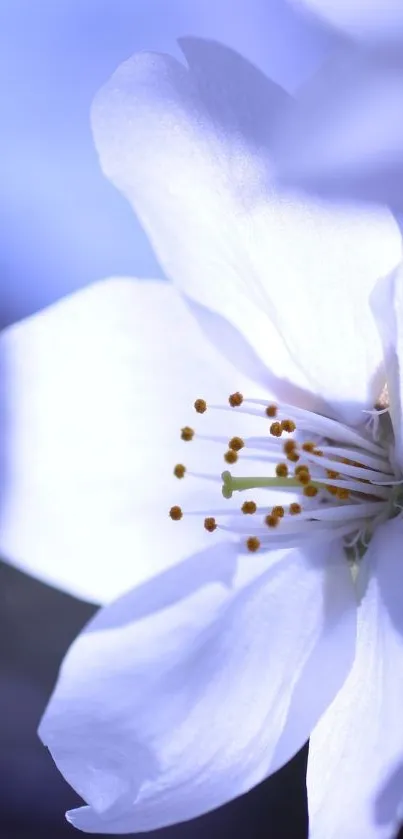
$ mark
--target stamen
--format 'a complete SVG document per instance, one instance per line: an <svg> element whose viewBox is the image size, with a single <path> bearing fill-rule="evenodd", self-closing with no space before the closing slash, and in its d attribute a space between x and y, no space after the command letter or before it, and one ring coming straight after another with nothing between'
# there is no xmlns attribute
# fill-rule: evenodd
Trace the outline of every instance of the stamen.
<svg viewBox="0 0 403 839"><path fill-rule="evenodd" d="M281 421L281 426L282 430L288 433L292 433L296 430L296 426L295 422L289 419L286 419Z"/></svg>
<svg viewBox="0 0 403 839"><path fill-rule="evenodd" d="M191 441L193 438L195 433L193 429L188 426L186 426L181 429L181 439L185 441Z"/></svg>
<svg viewBox="0 0 403 839"><path fill-rule="evenodd" d="M295 472L298 482L304 486L310 483L311 479L311 475L309 471L308 467L302 465L295 468Z"/></svg>
<svg viewBox="0 0 403 839"><path fill-rule="evenodd" d="M281 423L277 421L274 422L270 424L270 433L271 435L276 437L280 437L282 433L282 430Z"/></svg>
<svg viewBox="0 0 403 839"><path fill-rule="evenodd" d="M309 441L302 443L302 447L303 451L311 453L313 452L315 448L315 444L313 442Z"/></svg>
<svg viewBox="0 0 403 839"><path fill-rule="evenodd" d="M257 504L253 501L245 501L242 506L241 509L244 514L253 514L255 513L257 509Z"/></svg>
<svg viewBox="0 0 403 839"><path fill-rule="evenodd" d="M306 485L308 486L304 486L303 493L305 496L310 497L315 497L318 493L318 488L311 484Z"/></svg>
<svg viewBox="0 0 403 839"><path fill-rule="evenodd" d="M198 398L194 403L194 407L197 413L203 414L207 409L207 405L206 400Z"/></svg>
<svg viewBox="0 0 403 839"><path fill-rule="evenodd" d="M183 516L182 508L176 505L170 508L169 514L172 520L177 521L179 521Z"/></svg>
<svg viewBox="0 0 403 839"><path fill-rule="evenodd" d="M302 508L300 504L296 502L292 502L289 506L289 513L292 515L297 515L301 513L302 512Z"/></svg>
<svg viewBox="0 0 403 839"><path fill-rule="evenodd" d="M243 395L239 392L235 392L229 396L228 400L231 407L238 407L242 404L243 400Z"/></svg>
<svg viewBox="0 0 403 839"><path fill-rule="evenodd" d="M245 445L245 444L242 438L236 436L232 438L231 439L228 444L229 448L230 449L236 452L240 451Z"/></svg>
<svg viewBox="0 0 403 839"><path fill-rule="evenodd" d="M240 413L262 418L262 436L249 437L206 435L197 438L229 447L222 454L227 464L237 464L240 450L246 470L253 460L258 460L263 472L259 475L233 476L228 470L222 473L222 494L227 500L236 492L259 489L290 491L299 498L285 507L281 504L259 506L252 500L244 501L241 506L218 509L191 510L185 513L175 504L169 512L171 519L177 521L185 515L198 516L207 531L212 533L218 528L238 536L246 549L251 552L304 544L308 545L311 538L342 538L346 550L358 548L361 556L377 524L403 512L403 481L391 455L390 423L377 431L367 421L359 431L329 418L293 406L270 404L261 400L245 398L238 391L231 394L226 405L209 405L209 410L229 411L236 406ZM173 467L175 477L181 479L190 476L215 481L218 477L217 473L204 475L190 471L180 462ZM181 439L189 442L195 435L193 428L186 426L181 429ZM194 403L195 412L203 413L208 409L205 399L197 399ZM278 438L295 432L299 435L283 441ZM255 516L252 528L246 517ZM381 423L378 410L375 418ZM309 499L305 507L304 498Z"/></svg>
<svg viewBox="0 0 403 839"><path fill-rule="evenodd" d="M336 471L330 469L326 469L326 474L329 479L337 479L340 475L340 473Z"/></svg>

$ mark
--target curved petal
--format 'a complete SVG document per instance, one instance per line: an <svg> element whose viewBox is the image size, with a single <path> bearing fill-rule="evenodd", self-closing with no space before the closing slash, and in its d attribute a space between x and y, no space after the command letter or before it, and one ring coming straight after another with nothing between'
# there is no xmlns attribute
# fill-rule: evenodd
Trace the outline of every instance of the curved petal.
<svg viewBox="0 0 403 839"><path fill-rule="evenodd" d="M40 726L40 735L62 773L90 806L70 812L67 817L76 826L88 832L115 833L149 830L193 818L245 792L283 764L302 746L311 728L338 689L351 665L355 640L355 599L347 565L337 544L315 548L314 559L297 550L272 553L263 558L239 557L237 569L234 545L224 543L194 557L101 611L73 645L63 664L55 691ZM227 580L232 567L232 584Z"/></svg>
<svg viewBox="0 0 403 839"><path fill-rule="evenodd" d="M207 343L174 287L163 281L109 280L95 285L4 331L0 339L2 439L2 479L0 551L5 559L45 581L92 601L107 602L172 562L178 561L212 538L195 516L174 524L168 516L169 507L178 502L188 509L223 506L220 477L226 462L222 459L229 437L238 433L237 418L218 411L197 424L192 402L199 396L224 404L229 393L248 388L244 378ZM221 445L205 442L183 444L179 429L187 424L222 438ZM218 481L178 480L173 476L174 464L183 460L196 472L216 475ZM242 415L242 435L250 433L256 418Z"/></svg>
<svg viewBox="0 0 403 839"><path fill-rule="evenodd" d="M286 113L279 124L276 145L276 162L278 172L284 183L326 196L348 198L388 204L396 211L403 211L403 117L401 105L401 93L403 81L403 63L401 57L367 52L349 46L341 48L300 91L297 106L292 113Z"/></svg>
<svg viewBox="0 0 403 839"><path fill-rule="evenodd" d="M168 56L140 54L123 64L96 97L92 117L95 139L105 173L126 195L141 218L166 272L189 297L227 318L244 335L269 369L281 369L284 348L271 342L273 326L282 337L294 361L294 383L321 396L352 422L361 419L361 406L372 404L380 385L381 348L368 305L368 295L375 281L396 265L400 243L398 228L388 212L303 201L302 196L279 193L273 183L271 162L268 156L275 119L290 106L286 95L239 56L224 48L192 39L184 42L190 71Z"/></svg>
<svg viewBox="0 0 403 839"><path fill-rule="evenodd" d="M343 687L320 721L311 738L307 780L310 806L310 836L314 839L363 839L389 839L397 829L398 808L403 798L402 774L403 764L403 739L401 722L403 684L403 599L401 582L401 563L403 524L402 519L395 519L378 528L369 548L361 576L362 600L359 610L357 648L354 665Z"/></svg>
<svg viewBox="0 0 403 839"><path fill-rule="evenodd" d="M371 299L374 316L383 342L390 414L393 427L395 444L394 454L397 466L403 475L403 262L399 268L388 277L381 281L375 288Z"/></svg>
<svg viewBox="0 0 403 839"><path fill-rule="evenodd" d="M400 0L376 0L354 0L350 3L345 0L292 0L294 5L313 13L331 25L340 29L363 41L375 42L384 40L399 41L403 36L403 8Z"/></svg>

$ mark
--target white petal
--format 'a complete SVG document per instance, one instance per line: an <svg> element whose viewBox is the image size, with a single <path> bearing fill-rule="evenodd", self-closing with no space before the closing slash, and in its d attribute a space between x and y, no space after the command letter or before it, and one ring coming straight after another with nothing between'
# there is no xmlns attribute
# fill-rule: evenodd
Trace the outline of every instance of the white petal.
<svg viewBox="0 0 403 839"><path fill-rule="evenodd" d="M168 56L139 54L123 64L99 93L93 107L93 129L104 172L124 192L140 216L166 272L190 297L228 318L246 337L266 365L331 403L334 409L356 422L362 406L372 402L380 383L376 373L381 363L381 349L368 306L368 295L376 280L395 266L400 235L388 212L304 202L299 195L279 194L273 184L269 154L273 125L280 111L289 108L286 94L243 60L225 48L193 40L184 42L190 71ZM273 328L282 336L295 364L292 371L284 362L284 350Z"/></svg>
<svg viewBox="0 0 403 839"><path fill-rule="evenodd" d="M331 25L345 31L355 37L366 41L399 40L403 35L403 8L401 0L352 0L291 0L296 6L314 13Z"/></svg>
<svg viewBox="0 0 403 839"><path fill-rule="evenodd" d="M390 413L393 426L395 442L395 450L394 455L397 465L403 474L403 263L397 270L378 284L372 296L372 306L376 322L383 342Z"/></svg>
<svg viewBox="0 0 403 839"><path fill-rule="evenodd" d="M200 519L190 518L178 523L170 521L168 510L174 504L204 509L207 501L222 508L221 484L189 480L178 481L173 475L174 464L183 461L198 472L220 475L225 465L223 454L227 445L182 443L179 429L187 424L209 434L209 418L197 424L193 403L199 395L224 404L229 393L245 387L245 380L206 342L182 300L168 282L123 280L101 282L6 330L0 340L2 403L3 486L0 549L3 558L43 580L85 598L105 603L170 563L180 560L212 537L203 528ZM238 432L236 417L216 412L212 418L214 432L227 439ZM243 414L242 432L255 427Z"/></svg>
<svg viewBox="0 0 403 839"><path fill-rule="evenodd" d="M54 693L39 729L62 774L90 806L68 813L73 824L88 832L123 833L152 829L193 818L245 792L283 764L302 746L316 720L335 694L351 666L355 641L356 605L349 573L338 544L316 547L312 559L296 550L237 559L233 546L222 544L195 556L101 611L73 645L65 660Z"/></svg>
<svg viewBox="0 0 403 839"><path fill-rule="evenodd" d="M308 788L310 807L310 836L314 839L390 839L397 827L397 810L402 799L403 741L401 718L403 687L403 600L401 580L403 521L395 518L378 529L369 548L359 582L364 595L359 611L357 649L353 668L340 692L317 726L311 738L308 766Z"/></svg>
<svg viewBox="0 0 403 839"><path fill-rule="evenodd" d="M278 126L276 153L277 168L284 182L319 194L388 204L396 210L403 210L403 114L401 106L401 94L403 82L403 63L392 54L367 53L348 45L339 50L332 57L305 86L298 96L298 107L292 112L287 112Z"/></svg>

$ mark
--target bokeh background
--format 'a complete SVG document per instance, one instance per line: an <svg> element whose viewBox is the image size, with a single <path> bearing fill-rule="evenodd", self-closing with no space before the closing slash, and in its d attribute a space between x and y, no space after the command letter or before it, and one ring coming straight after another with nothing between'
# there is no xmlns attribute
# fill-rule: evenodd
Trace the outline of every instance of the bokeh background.
<svg viewBox="0 0 403 839"><path fill-rule="evenodd" d="M291 92L312 74L334 45L329 34L308 26L281 0L49 0L0 0L0 96L2 124L0 140L0 328L28 316L61 297L93 281L112 275L161 276L161 271L146 238L127 203L101 175L89 130L89 108L94 94L120 62L139 49L167 51L178 55L176 37L189 34L216 39L238 50ZM36 735L36 727L57 675L59 664L73 638L94 612L94 606L69 597L0 563L0 839L61 839L77 833L64 820L64 810L77 804L77 797L63 781ZM148 835L164 839L200 839L222 837L290 839L307 836L305 773L307 751L306 747L290 764L250 794L197 821Z"/></svg>

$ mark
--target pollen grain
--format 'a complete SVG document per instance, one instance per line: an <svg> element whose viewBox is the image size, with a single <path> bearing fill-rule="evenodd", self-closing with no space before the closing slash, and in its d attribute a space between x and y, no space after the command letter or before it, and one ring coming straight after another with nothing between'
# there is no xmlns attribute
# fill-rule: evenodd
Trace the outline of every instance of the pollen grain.
<svg viewBox="0 0 403 839"><path fill-rule="evenodd" d="M237 436L236 436L232 438L231 439L228 444L229 448L230 449L236 452L240 451L245 445L243 439Z"/></svg>
<svg viewBox="0 0 403 839"><path fill-rule="evenodd" d="M177 521L179 521L183 516L182 508L176 505L170 508L169 514L172 520Z"/></svg>
<svg viewBox="0 0 403 839"><path fill-rule="evenodd" d="M203 414L207 409L207 404L205 400L200 398L196 399L194 403L194 407L197 413Z"/></svg>
<svg viewBox="0 0 403 839"><path fill-rule="evenodd" d="M193 438L195 433L193 429L188 426L186 426L181 429L181 439L185 441L191 441Z"/></svg>
<svg viewBox="0 0 403 839"><path fill-rule="evenodd" d="M257 507L256 503L252 500L248 501L245 501L242 505L241 509L244 514L252 514L256 513Z"/></svg>
<svg viewBox="0 0 403 839"><path fill-rule="evenodd" d="M243 395L239 392L235 392L228 397L228 400L231 407L237 407L241 405L243 401Z"/></svg>

